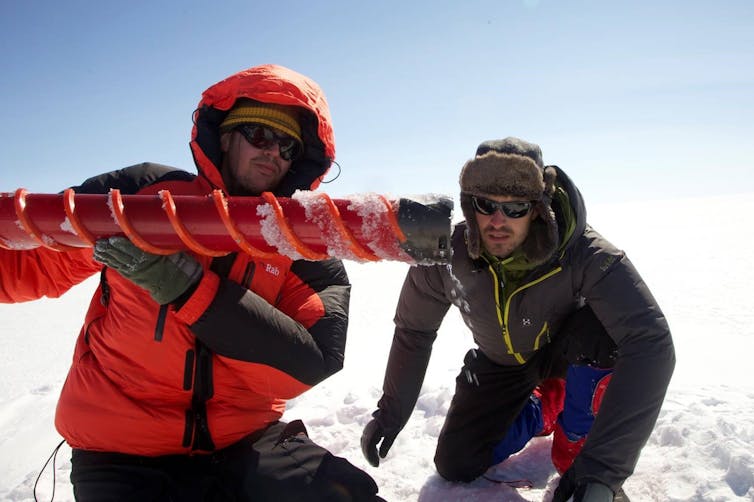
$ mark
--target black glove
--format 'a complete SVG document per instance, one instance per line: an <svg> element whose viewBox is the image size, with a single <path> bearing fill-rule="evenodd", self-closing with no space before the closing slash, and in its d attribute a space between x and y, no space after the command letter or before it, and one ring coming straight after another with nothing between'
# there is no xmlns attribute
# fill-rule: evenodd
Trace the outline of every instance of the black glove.
<svg viewBox="0 0 754 502"><path fill-rule="evenodd" d="M577 484L575 480L575 476L572 468L569 468L562 476L558 486L553 495L552 502L566 502L570 500L573 502L614 502L614 492L607 486L598 482L589 482Z"/></svg>
<svg viewBox="0 0 754 502"><path fill-rule="evenodd" d="M155 255L142 250L132 243L126 237L109 237L111 238L97 240L94 247L94 259L120 273L125 278L148 291L154 300L160 304L167 304L175 300L201 279L203 272L201 265L190 255L183 252L167 255Z"/></svg>
<svg viewBox="0 0 754 502"><path fill-rule="evenodd" d="M370 464L375 467L379 466L380 458L385 458L389 450L397 437L399 431L392 432L388 432L382 427L377 419L372 419L365 427L361 439L361 446L363 455ZM378 455L377 444L382 440L379 450L379 457Z"/></svg>

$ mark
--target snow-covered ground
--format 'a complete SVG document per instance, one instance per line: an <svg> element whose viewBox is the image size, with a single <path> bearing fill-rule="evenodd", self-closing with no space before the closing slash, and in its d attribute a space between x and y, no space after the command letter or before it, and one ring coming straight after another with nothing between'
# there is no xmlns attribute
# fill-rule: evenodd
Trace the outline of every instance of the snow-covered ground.
<svg viewBox="0 0 754 502"><path fill-rule="evenodd" d="M754 349L754 310L750 306L754 276L754 225L749 219L754 213L754 195L591 206L589 221L612 242L626 250L660 302L673 330L678 362L666 402L636 470L624 487L634 501L754 501L754 385L749 367ZM359 438L381 393L384 368L392 336L392 314L407 265L393 262L366 264L346 262L353 285L349 342L344 370L290 404L285 419L303 418L312 437L319 443L370 472L380 485L380 492L388 501L522 501L549 500L558 478L549 459L550 438L535 439L524 451L494 469L497 479L531 481L533 488L517 488L482 480L466 485L451 485L436 476L432 462L435 442L452 394L454 378L472 339L456 312L451 311L441 329L418 405L409 423L379 468L370 467L360 454ZM71 290L64 298L0 307L0 501L33 501L33 482L60 438L54 430L53 417L58 392L65 378L74 343L90 294L96 284L96 277ZM55 467L55 501L72 501L70 482L70 448L61 447ZM54 471L47 467L37 489L38 500L51 500Z"/></svg>

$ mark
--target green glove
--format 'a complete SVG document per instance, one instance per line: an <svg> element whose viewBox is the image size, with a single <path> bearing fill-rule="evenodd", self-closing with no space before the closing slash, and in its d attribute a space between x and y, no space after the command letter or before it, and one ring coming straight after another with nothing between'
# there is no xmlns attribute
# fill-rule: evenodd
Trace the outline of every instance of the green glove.
<svg viewBox="0 0 754 502"><path fill-rule="evenodd" d="M97 240L94 247L94 259L118 272L125 278L148 291L154 300L160 304L168 304L175 300L201 279L203 272L202 267L191 255L181 252L169 255L157 255L146 252L139 248L125 237L109 237L111 238Z"/></svg>

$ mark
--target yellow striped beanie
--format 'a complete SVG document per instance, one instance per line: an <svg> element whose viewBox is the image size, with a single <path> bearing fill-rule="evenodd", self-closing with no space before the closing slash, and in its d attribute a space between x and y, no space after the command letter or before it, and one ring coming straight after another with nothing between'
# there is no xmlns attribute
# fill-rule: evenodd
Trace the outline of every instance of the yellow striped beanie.
<svg viewBox="0 0 754 502"><path fill-rule="evenodd" d="M225 133L242 124L254 123L269 126L293 137L303 144L301 133L301 129L295 108L287 106L269 103L265 103L248 100L239 100L230 111L221 124L220 129L221 133Z"/></svg>

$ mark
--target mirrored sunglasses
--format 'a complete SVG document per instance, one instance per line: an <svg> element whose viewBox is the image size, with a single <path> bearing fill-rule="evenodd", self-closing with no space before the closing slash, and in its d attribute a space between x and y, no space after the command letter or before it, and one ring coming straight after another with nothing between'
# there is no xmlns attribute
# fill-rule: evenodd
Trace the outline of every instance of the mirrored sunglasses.
<svg viewBox="0 0 754 502"><path fill-rule="evenodd" d="M527 215L533 206L532 202L526 201L503 202L499 202L476 196L471 196L472 205L477 213L490 216L499 210L507 217L516 219Z"/></svg>
<svg viewBox="0 0 754 502"><path fill-rule="evenodd" d="M299 157L303 149L301 144L297 139L285 134L279 133L271 128L266 126L255 124L244 124L236 128L244 137L249 144L258 149L268 149L277 143L280 155L283 160L292 161Z"/></svg>

